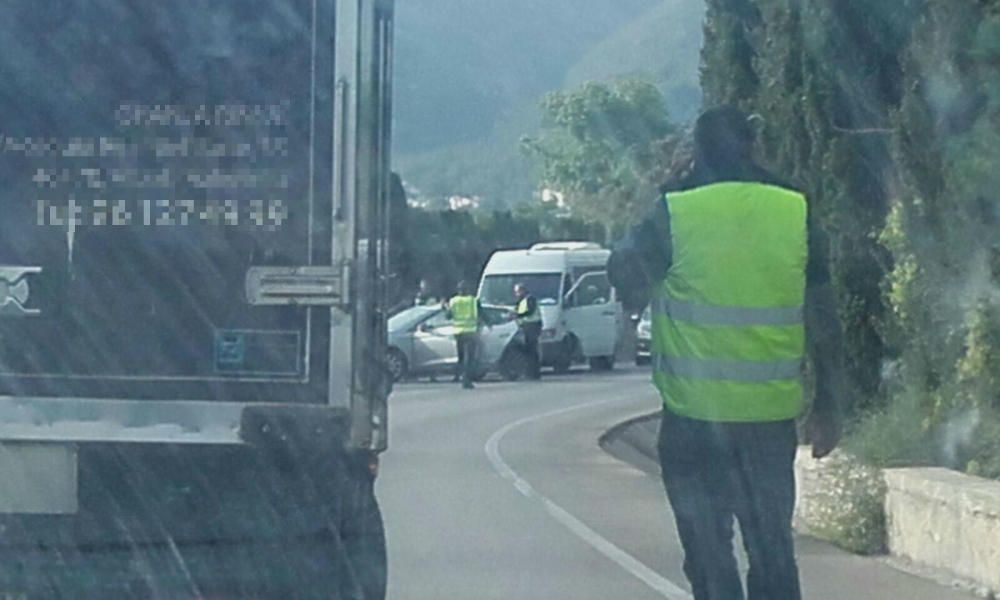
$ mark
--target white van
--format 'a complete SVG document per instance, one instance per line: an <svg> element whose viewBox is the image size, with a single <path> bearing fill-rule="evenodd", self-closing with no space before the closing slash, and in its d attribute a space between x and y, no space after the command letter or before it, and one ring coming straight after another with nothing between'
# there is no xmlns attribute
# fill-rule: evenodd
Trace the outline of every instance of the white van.
<svg viewBox="0 0 1000 600"><path fill-rule="evenodd" d="M586 360L594 371L613 369L622 317L622 309L607 278L606 264L611 252L596 244L585 242L538 243L525 250L507 250L494 252L486 265L479 287L479 298L484 305L513 307L516 301L513 291L515 283L523 283L538 302L543 321L541 340L543 365L551 366L558 372L566 372L573 363Z"/></svg>

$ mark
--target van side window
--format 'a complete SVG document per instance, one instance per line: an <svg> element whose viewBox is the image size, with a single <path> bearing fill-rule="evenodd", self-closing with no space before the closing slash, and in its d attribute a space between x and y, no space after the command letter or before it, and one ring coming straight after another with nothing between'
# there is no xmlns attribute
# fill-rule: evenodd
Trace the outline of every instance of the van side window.
<svg viewBox="0 0 1000 600"><path fill-rule="evenodd" d="M577 296L576 305L580 306L601 305L606 304L611 301L611 288L610 283L606 275L591 275L578 289L575 295Z"/></svg>
<svg viewBox="0 0 1000 600"><path fill-rule="evenodd" d="M588 266L577 266L572 268L572 273L574 280L579 280L580 278L588 273L595 272L601 272L606 270L606 266L602 265L590 265Z"/></svg>
<svg viewBox="0 0 1000 600"><path fill-rule="evenodd" d="M567 300L567 306L572 307L580 307L606 304L612 301L612 292L611 285L605 272L592 272L577 281L577 286L574 292Z"/></svg>

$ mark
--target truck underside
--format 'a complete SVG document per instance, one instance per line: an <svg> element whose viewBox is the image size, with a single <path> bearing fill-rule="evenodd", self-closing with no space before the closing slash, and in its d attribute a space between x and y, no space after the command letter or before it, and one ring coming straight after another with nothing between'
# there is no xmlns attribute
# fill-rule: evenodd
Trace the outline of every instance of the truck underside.
<svg viewBox="0 0 1000 600"><path fill-rule="evenodd" d="M4 543L0 552L0 590L12 597L36 599L145 598L380 598L384 596L385 555L381 517L373 494L374 454L343 450L348 424L346 415L312 410L299 414L260 414L249 417L244 445L140 444L80 444L76 450L79 468L78 511L67 515L0 515Z"/></svg>

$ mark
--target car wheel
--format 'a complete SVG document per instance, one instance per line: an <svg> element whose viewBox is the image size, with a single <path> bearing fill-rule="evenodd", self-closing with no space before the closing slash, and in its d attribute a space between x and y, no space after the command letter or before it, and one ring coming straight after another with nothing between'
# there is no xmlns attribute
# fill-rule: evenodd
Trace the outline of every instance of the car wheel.
<svg viewBox="0 0 1000 600"><path fill-rule="evenodd" d="M614 356L602 356L600 357L594 357L589 359L589 366L592 371L602 372L614 370Z"/></svg>
<svg viewBox="0 0 1000 600"><path fill-rule="evenodd" d="M506 352L499 363L499 370L502 377L508 381L517 381L526 375L528 368L528 358L522 351L511 349Z"/></svg>
<svg viewBox="0 0 1000 600"><path fill-rule="evenodd" d="M404 379L408 373L408 362L406 357L403 352L396 348L390 348L387 353L386 362L386 367L391 375L394 382L398 382Z"/></svg>

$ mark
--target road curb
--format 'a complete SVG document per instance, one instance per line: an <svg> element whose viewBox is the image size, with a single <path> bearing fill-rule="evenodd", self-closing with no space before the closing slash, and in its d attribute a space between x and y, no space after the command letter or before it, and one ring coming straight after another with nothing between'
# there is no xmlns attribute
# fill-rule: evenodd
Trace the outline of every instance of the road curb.
<svg viewBox="0 0 1000 600"><path fill-rule="evenodd" d="M658 429L662 411L655 412L634 417L615 425L602 434L598 440L600 447L613 456L651 475L659 477L660 473L657 446Z"/></svg>

